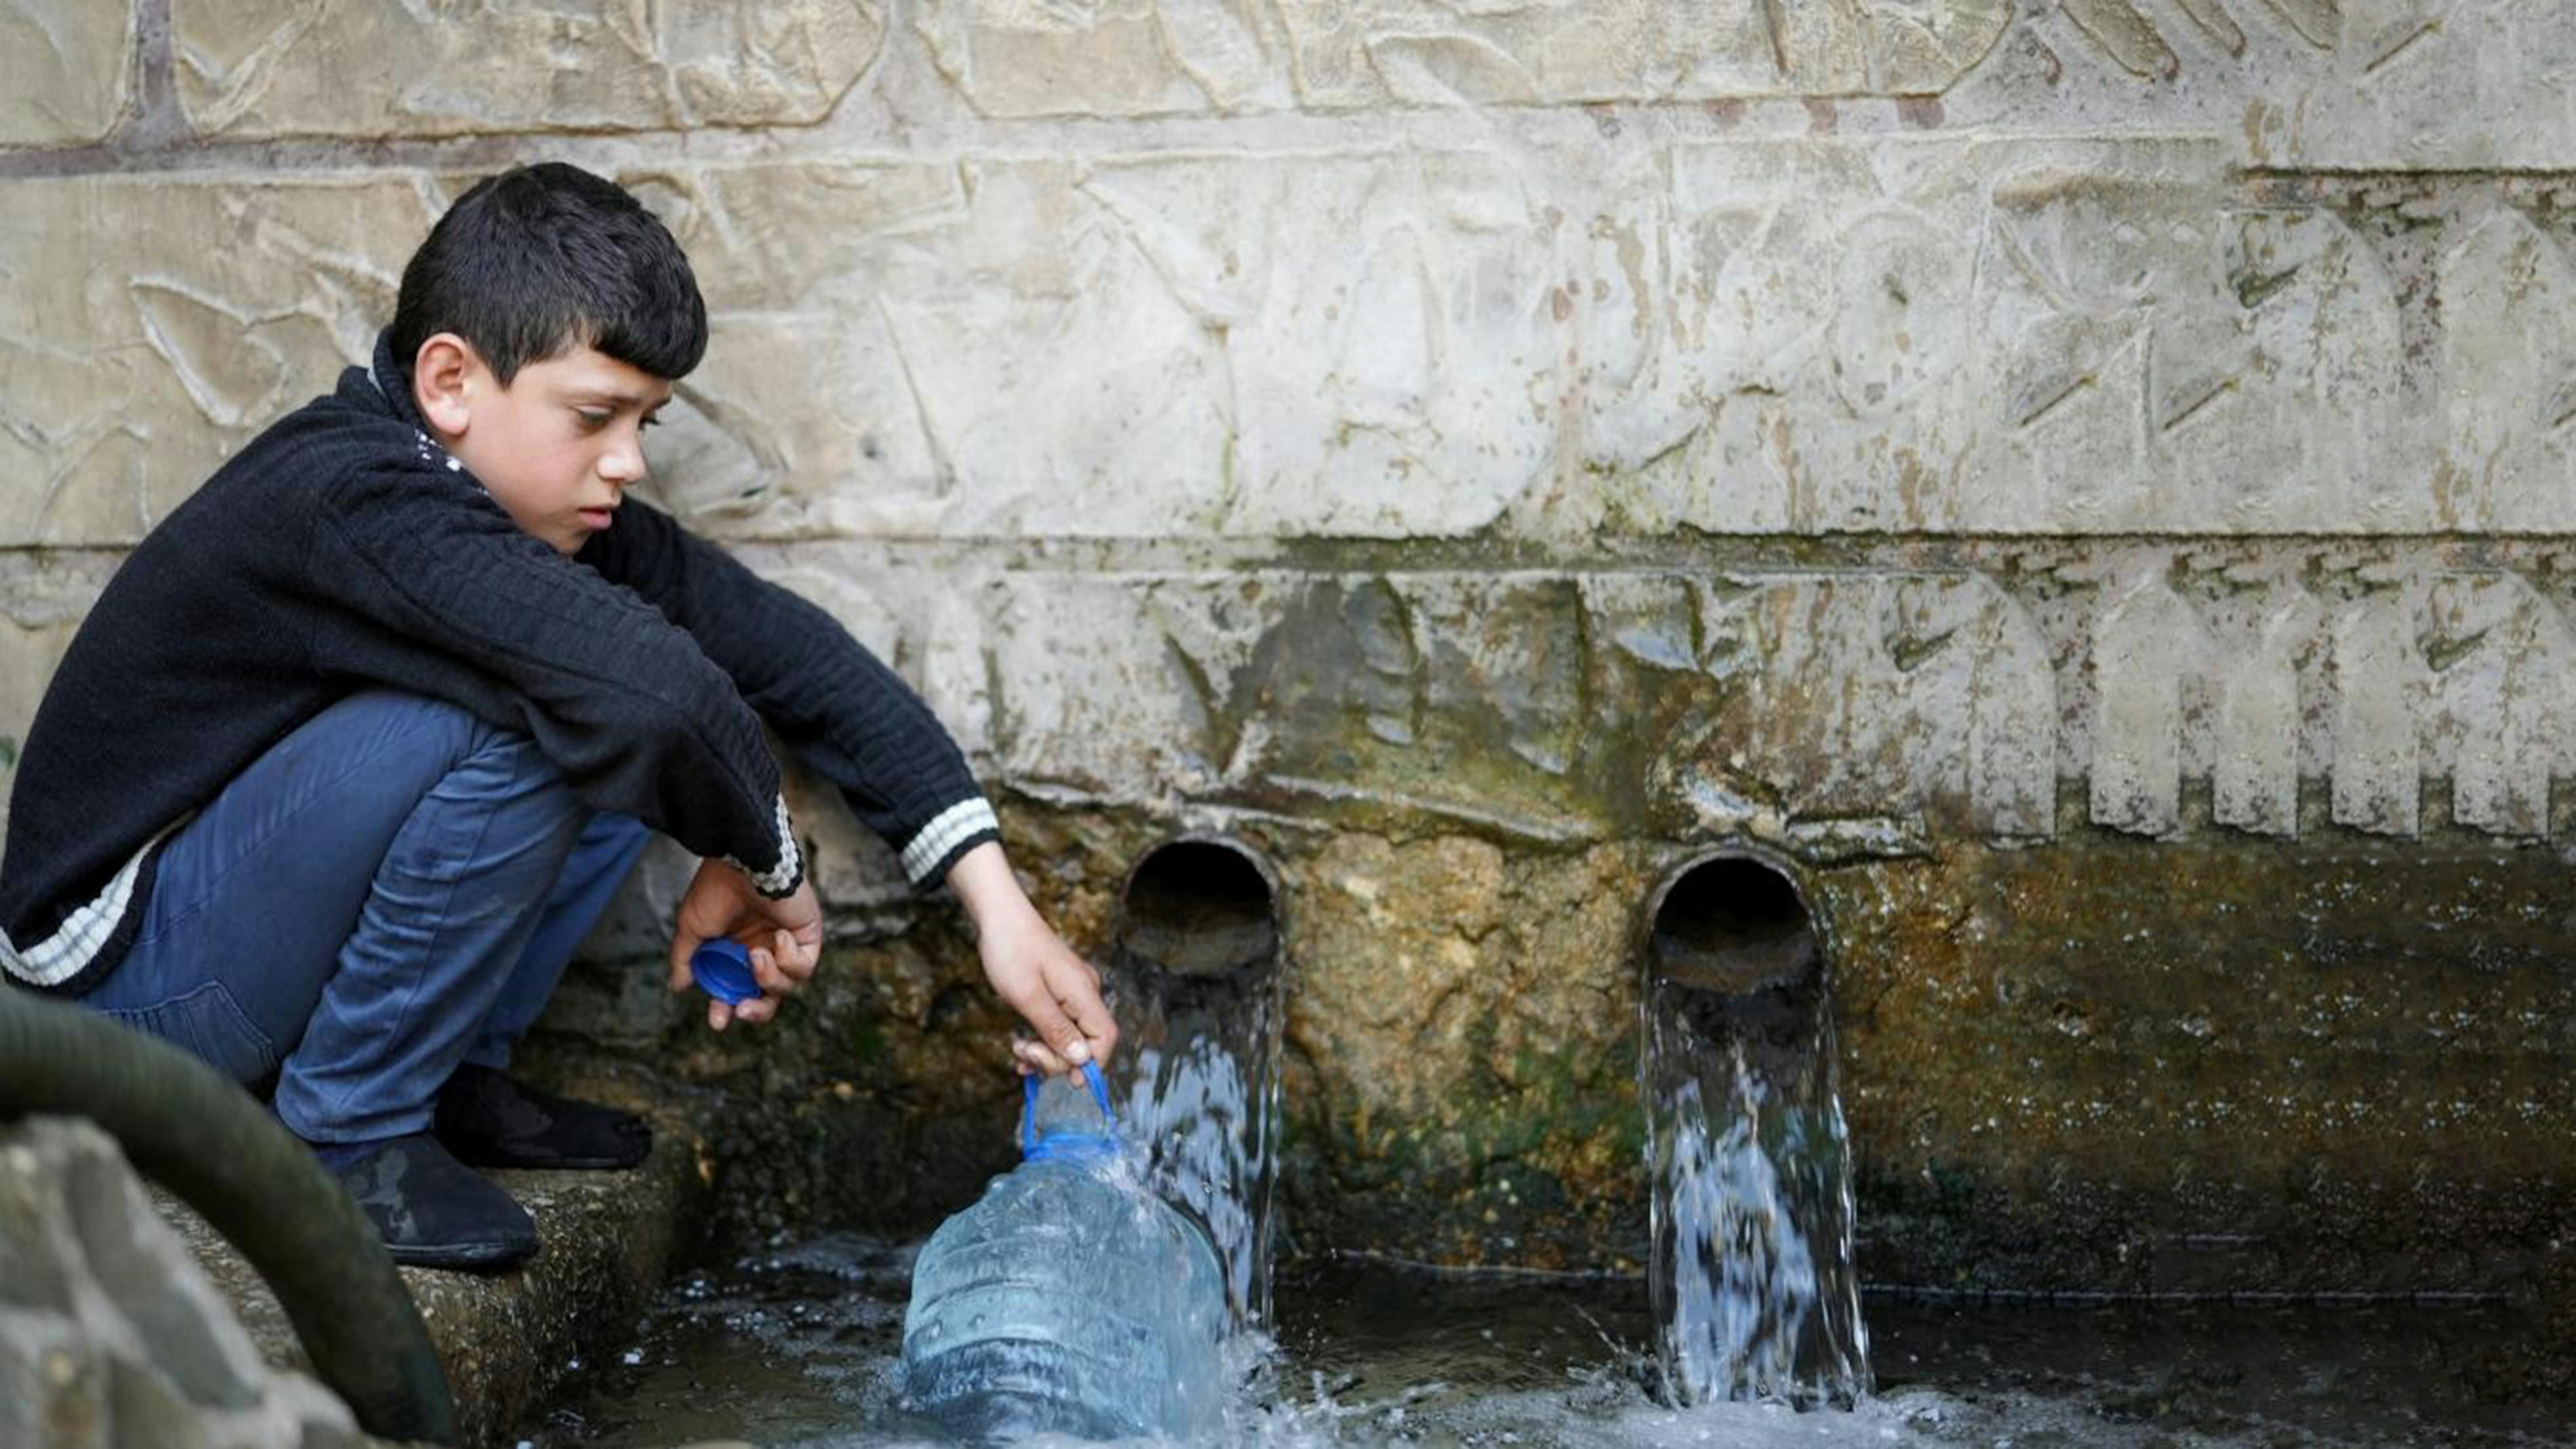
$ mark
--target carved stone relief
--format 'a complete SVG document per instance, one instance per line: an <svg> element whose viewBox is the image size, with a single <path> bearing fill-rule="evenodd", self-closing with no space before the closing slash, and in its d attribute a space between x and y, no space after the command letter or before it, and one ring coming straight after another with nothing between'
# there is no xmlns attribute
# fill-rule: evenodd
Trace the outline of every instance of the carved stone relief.
<svg viewBox="0 0 2576 1449"><path fill-rule="evenodd" d="M885 24L875 0L761 0L729 5L626 5L480 6L457 16L417 5L333 4L325 0L171 0L174 75L181 105L198 132L233 137L324 136L437 136L534 130L635 130L693 126L807 125L826 114L876 54Z"/></svg>

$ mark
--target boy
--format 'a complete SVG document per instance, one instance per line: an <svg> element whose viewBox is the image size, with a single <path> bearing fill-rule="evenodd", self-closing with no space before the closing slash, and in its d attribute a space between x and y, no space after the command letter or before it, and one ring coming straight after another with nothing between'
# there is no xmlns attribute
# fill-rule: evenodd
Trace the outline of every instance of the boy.
<svg viewBox="0 0 2576 1449"><path fill-rule="evenodd" d="M247 1085L273 1082L273 1109L349 1187L400 1262L489 1270L525 1259L539 1244L527 1213L473 1166L633 1166L650 1143L640 1119L523 1086L504 1069L584 934L656 829L704 857L676 912L670 985L684 990L691 952L717 935L747 944L763 997L707 1007L710 1028L764 1020L814 972L822 926L760 727L764 720L896 847L916 887L950 884L975 922L987 976L1043 1040L1014 1045L1022 1070L1066 1071L1115 1047L1095 975L1041 920L1011 877L993 816L953 743L914 694L827 616L623 493L646 475L639 436L705 350L706 314L687 261L660 222L611 182L551 163L490 177L458 199L404 269L394 323L336 389L273 425L148 535L104 591L49 686L18 765L0 881L0 966L14 983L72 997L188 1049Z"/></svg>

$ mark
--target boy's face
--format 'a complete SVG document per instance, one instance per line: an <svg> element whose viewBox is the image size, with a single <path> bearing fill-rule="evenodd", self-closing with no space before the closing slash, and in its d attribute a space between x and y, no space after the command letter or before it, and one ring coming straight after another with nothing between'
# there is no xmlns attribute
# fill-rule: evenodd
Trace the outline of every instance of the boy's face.
<svg viewBox="0 0 2576 1449"><path fill-rule="evenodd" d="M442 352L443 333L423 346L415 374L415 395L443 446L469 469L521 529L569 556L609 525L626 488L647 476L639 437L671 395L671 383L585 346L521 367L505 388L461 339Z"/></svg>

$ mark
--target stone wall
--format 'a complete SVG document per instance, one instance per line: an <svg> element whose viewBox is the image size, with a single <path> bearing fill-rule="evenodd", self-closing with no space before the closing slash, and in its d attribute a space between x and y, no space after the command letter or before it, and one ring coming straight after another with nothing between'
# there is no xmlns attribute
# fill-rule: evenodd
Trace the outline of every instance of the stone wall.
<svg viewBox="0 0 2576 1449"><path fill-rule="evenodd" d="M401 260L463 183L509 161L560 156L620 176L672 222L705 282L716 333L653 453L660 500L827 606L918 683L1011 805L1024 865L1089 945L1133 850L1180 823L1258 838L1290 882L1292 1177L1308 1239L1457 1258L1617 1262L1637 1208L1633 946L1658 874L1706 842L1759 837L1813 873L1855 1009L1843 1046L1879 1221L1927 1212L1890 1275L2153 1286L2129 1255L2005 1258L2031 1212L2094 1236L2226 1237L2254 1205L2367 1199L2420 1285L2496 1286L2521 1272L2439 1246L2372 1184L2522 1154L2529 1181L2483 1189L2478 1243L2543 1242L2565 1225L2571 1104L2528 1042L2564 1028L2561 875L2576 757L2576 91L2576 21L2506 0L1725 0L1717 4L909 0L431 10L285 0L0 1L0 704L14 732L105 572L226 452L357 356L388 313ZM2211 1130L2188 1094L2102 1090L2068 1059L2000 1044L2073 1043L2159 1081L2153 1022L2202 1020L2256 1082L2298 1088L2312 1056L2249 1002L2307 1000L2320 976L2413 1024L2363 1035L2422 1111L2455 1120L2404 1167L2343 1115L2298 1134ZM999 1097L945 1085L931 1035L1000 1031L955 957L853 944L849 1023L820 1011L813 1080L850 1070L842 1025L886 1041L908 1124L998 1120ZM2455 1021L2414 1020L2494 919L2499 878L2540 900L2515 987ZM877 851L808 800L849 938L910 919ZM2088 1037L2006 1010L1995 1002L2037 980L2108 990ZM2335 1286L2340 1258L2288 1248L2266 1281ZM2112 923L2133 874L2162 880L2158 922ZM2242 1191L2194 1197L2158 1174L2179 1155ZM2319 940L2379 940L2370 971L2319 963ZM2003 900L2047 935L1976 934ZM2247 935L2220 908L2319 920ZM2192 1004L2229 981L2244 1016ZM648 915L608 939L649 950Z"/></svg>

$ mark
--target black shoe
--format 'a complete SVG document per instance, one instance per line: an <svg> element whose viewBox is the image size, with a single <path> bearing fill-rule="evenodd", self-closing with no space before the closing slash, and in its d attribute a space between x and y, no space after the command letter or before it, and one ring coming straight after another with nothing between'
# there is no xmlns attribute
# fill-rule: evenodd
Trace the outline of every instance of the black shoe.
<svg viewBox="0 0 2576 1449"><path fill-rule="evenodd" d="M540 1241L532 1218L506 1191L459 1162L427 1132L385 1140L330 1168L376 1227L394 1262L415 1266L489 1271L510 1267L536 1254Z"/></svg>
<svg viewBox="0 0 2576 1449"><path fill-rule="evenodd" d="M644 1159L652 1145L649 1125L632 1114L555 1095L518 1082L499 1071L468 1064L460 1067L441 1091L436 1104L433 1131L461 1162L484 1167L594 1169L633 1167Z"/></svg>

